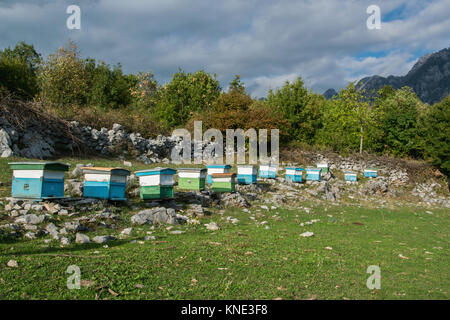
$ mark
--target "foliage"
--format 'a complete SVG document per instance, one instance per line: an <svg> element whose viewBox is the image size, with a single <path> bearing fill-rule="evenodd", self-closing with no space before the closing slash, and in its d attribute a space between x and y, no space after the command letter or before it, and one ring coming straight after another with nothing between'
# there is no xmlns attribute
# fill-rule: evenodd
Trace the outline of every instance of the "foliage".
<svg viewBox="0 0 450 320"><path fill-rule="evenodd" d="M9 48L9 47L0 52L0 87L5 89L17 96L24 99L31 99L38 92L37 69L41 61L41 57L35 50L33 45L29 45L23 42L19 42L14 49Z"/></svg>
<svg viewBox="0 0 450 320"><path fill-rule="evenodd" d="M368 101L364 98L363 92L357 90L354 83L350 83L346 89L342 89L337 97L326 102L322 115L322 123L323 127L319 130L317 137L317 142L322 145L330 146L335 150L359 150L361 153L364 146L370 146L371 140L367 141L370 136L369 133L373 131L376 126L376 124L380 110L375 106L371 106Z"/></svg>
<svg viewBox="0 0 450 320"><path fill-rule="evenodd" d="M89 87L88 83L89 75L85 67L85 61L80 58L80 54L75 43L70 42L67 47L60 47L56 53L49 55L48 59L43 63L39 77L41 89L40 96L42 100L58 104L67 105L72 104L85 105L87 102L87 94Z"/></svg>
<svg viewBox="0 0 450 320"><path fill-rule="evenodd" d="M308 143L312 143L317 129L320 127L320 109L325 100L322 96L316 95L306 89L300 76L296 81L291 84L288 80L283 87L275 91L269 90L267 100L267 104L278 112L283 118L287 120L288 126L282 128L282 132L289 130L291 140L293 139Z"/></svg>
<svg viewBox="0 0 450 320"><path fill-rule="evenodd" d="M423 138L423 145L426 157L430 158L433 165L437 166L441 171L449 177L450 175L450 96L447 96L444 100L431 106L420 120L420 131Z"/></svg>
<svg viewBox="0 0 450 320"><path fill-rule="evenodd" d="M385 89L381 92L379 97L375 101L374 105L378 106L383 110L383 114L380 120L380 124L383 135L383 143L385 147L385 152L391 153L398 156L406 156L419 157L421 154L420 140L417 121L420 113L423 107L422 103L413 91L407 86L397 90Z"/></svg>
<svg viewBox="0 0 450 320"><path fill-rule="evenodd" d="M168 128L173 128L185 124L195 112L200 112L211 107L220 94L221 89L218 81L215 76L212 76L202 70L190 74L181 70L173 75L171 82L163 86L159 90L157 103L152 111L155 115L156 119L160 121L162 125Z"/></svg>

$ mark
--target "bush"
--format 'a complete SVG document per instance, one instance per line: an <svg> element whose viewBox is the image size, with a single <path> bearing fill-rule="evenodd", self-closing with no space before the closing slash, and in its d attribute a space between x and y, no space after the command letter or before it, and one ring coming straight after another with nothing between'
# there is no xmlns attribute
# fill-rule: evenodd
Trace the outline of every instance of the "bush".
<svg viewBox="0 0 450 320"><path fill-rule="evenodd" d="M420 121L420 129L423 140L422 144L425 152L425 156L430 159L432 164L440 169L448 178L450 175L450 96L447 96L444 100L430 107L425 113L423 117Z"/></svg>

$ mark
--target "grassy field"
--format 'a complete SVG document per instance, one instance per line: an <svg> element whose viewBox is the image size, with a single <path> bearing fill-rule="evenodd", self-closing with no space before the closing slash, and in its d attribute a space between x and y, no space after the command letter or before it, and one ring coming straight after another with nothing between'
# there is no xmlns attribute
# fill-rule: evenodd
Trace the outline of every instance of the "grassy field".
<svg viewBox="0 0 450 320"><path fill-rule="evenodd" d="M266 210L253 205L248 214L241 209L229 208L222 211L213 207L200 225L181 225L169 230L165 227L137 226L128 239L111 242L107 247L97 244L60 246L59 242L44 243L44 238L0 242L0 299L278 299L449 299L449 244L449 209L433 209L431 214L419 207L371 209L353 205L338 206L322 203L301 203L310 209L310 214L301 209L291 210L281 208ZM99 229L86 235L105 234L117 234L130 224L131 213L128 208L118 208L122 218L116 230ZM381 290L370 290L365 286L369 275L366 271L372 264L381 268ZM66 271L70 265L77 265L81 271L82 287L78 290L69 290L66 285L69 275ZM10 172L6 161L2 159L0 165L3 196L9 195ZM206 230L203 224L214 220L222 229L213 232ZM122 165L119 161L89 160L96 165ZM5 265L11 258L18 261L18 268L10 268ZM305 238L299 235L307 231L313 232L314 236ZM235 225L226 220L229 216L240 220ZM299 225L313 219L321 220L311 225ZM150 232L157 240L143 240ZM170 234L175 230L183 230L183 234ZM82 161L62 159L73 164Z"/></svg>

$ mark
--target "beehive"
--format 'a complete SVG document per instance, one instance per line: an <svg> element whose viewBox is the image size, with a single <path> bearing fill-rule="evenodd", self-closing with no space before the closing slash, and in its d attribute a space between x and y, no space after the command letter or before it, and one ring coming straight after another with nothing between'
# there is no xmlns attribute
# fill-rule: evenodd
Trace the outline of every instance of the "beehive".
<svg viewBox="0 0 450 320"><path fill-rule="evenodd" d="M205 189L206 175L207 170L202 168L182 168L178 170L178 189L200 191Z"/></svg>
<svg viewBox="0 0 450 320"><path fill-rule="evenodd" d="M8 164L13 171L12 188L12 197L30 199L41 199L60 198L64 196L64 182L65 172L69 170L69 165L57 162L13 162Z"/></svg>
<svg viewBox="0 0 450 320"><path fill-rule="evenodd" d="M303 180L303 175L304 169L299 167L287 167L286 169L286 173L285 178L287 181L296 182L302 182Z"/></svg>
<svg viewBox="0 0 450 320"><path fill-rule="evenodd" d="M326 162L319 162L321 163L317 163L317 168L318 168L322 169L321 174L327 174L329 171L329 164Z"/></svg>
<svg viewBox="0 0 450 320"><path fill-rule="evenodd" d="M212 190L218 192L234 192L235 190L236 178L236 174L234 173L214 173L211 175L212 181Z"/></svg>
<svg viewBox="0 0 450 320"><path fill-rule="evenodd" d="M321 179L321 168L307 168L306 171L306 180L309 181L320 181Z"/></svg>
<svg viewBox="0 0 450 320"><path fill-rule="evenodd" d="M174 175L176 174L176 170L168 168L157 167L153 169L144 170L136 172L136 176L139 178L140 190L140 198L144 200L159 199L169 199L173 198Z"/></svg>
<svg viewBox="0 0 450 320"><path fill-rule="evenodd" d="M276 177L278 166L273 164L261 164L259 168L259 176L260 178L271 179L275 179Z"/></svg>
<svg viewBox="0 0 450 320"><path fill-rule="evenodd" d="M353 172L351 172L347 171L349 172L344 172L344 175L345 181L357 181L357 173Z"/></svg>
<svg viewBox="0 0 450 320"><path fill-rule="evenodd" d="M376 178L377 176L377 169L365 169L364 172L364 176L370 178Z"/></svg>
<svg viewBox="0 0 450 320"><path fill-rule="evenodd" d="M237 182L240 184L253 184L257 182L257 167L253 165L238 165L237 168Z"/></svg>
<svg viewBox="0 0 450 320"><path fill-rule="evenodd" d="M212 184L212 179L211 175L217 173L229 173L231 169L231 166L229 165L207 165L207 182L208 184Z"/></svg>
<svg viewBox="0 0 450 320"><path fill-rule="evenodd" d="M126 200L125 193L127 182L127 177L130 173L129 171L121 168L93 167L83 167L84 180L83 197L90 198L105 199L118 201L122 200Z"/></svg>

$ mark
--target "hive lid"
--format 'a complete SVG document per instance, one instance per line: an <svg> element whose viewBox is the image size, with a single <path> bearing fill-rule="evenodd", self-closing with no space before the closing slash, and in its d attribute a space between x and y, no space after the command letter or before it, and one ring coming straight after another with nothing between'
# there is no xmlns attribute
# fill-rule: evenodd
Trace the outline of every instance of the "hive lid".
<svg viewBox="0 0 450 320"><path fill-rule="evenodd" d="M220 168L231 169L231 165L221 165L215 164L217 165L208 165L205 167L210 168Z"/></svg>
<svg viewBox="0 0 450 320"><path fill-rule="evenodd" d="M298 167L286 167L286 171L288 168L289 170L304 171L304 168Z"/></svg>
<svg viewBox="0 0 450 320"><path fill-rule="evenodd" d="M308 168L305 170L310 171L320 171L323 169L319 168Z"/></svg>
<svg viewBox="0 0 450 320"><path fill-rule="evenodd" d="M255 165L239 165L236 167L241 168L257 168L257 166Z"/></svg>
<svg viewBox="0 0 450 320"><path fill-rule="evenodd" d="M117 168L109 167L82 167L83 173L109 173L119 175L130 175L130 171L129 171L125 169L116 167Z"/></svg>
<svg viewBox="0 0 450 320"><path fill-rule="evenodd" d="M213 173L215 174L211 174L212 179L213 178L218 177L216 178L221 178L232 177L236 176L236 173Z"/></svg>
<svg viewBox="0 0 450 320"><path fill-rule="evenodd" d="M207 170L204 168L179 168L176 170L181 171L186 171L201 172L202 172Z"/></svg>
<svg viewBox="0 0 450 320"><path fill-rule="evenodd" d="M170 168L156 167L157 168L143 170L135 172L136 174L136 176L151 175L159 175L161 174L172 175L176 174L176 170Z"/></svg>
<svg viewBox="0 0 450 320"><path fill-rule="evenodd" d="M11 169L14 170L43 170L64 171L68 171L70 166L71 165L59 162L10 162L12 163L7 163L9 164Z"/></svg>

